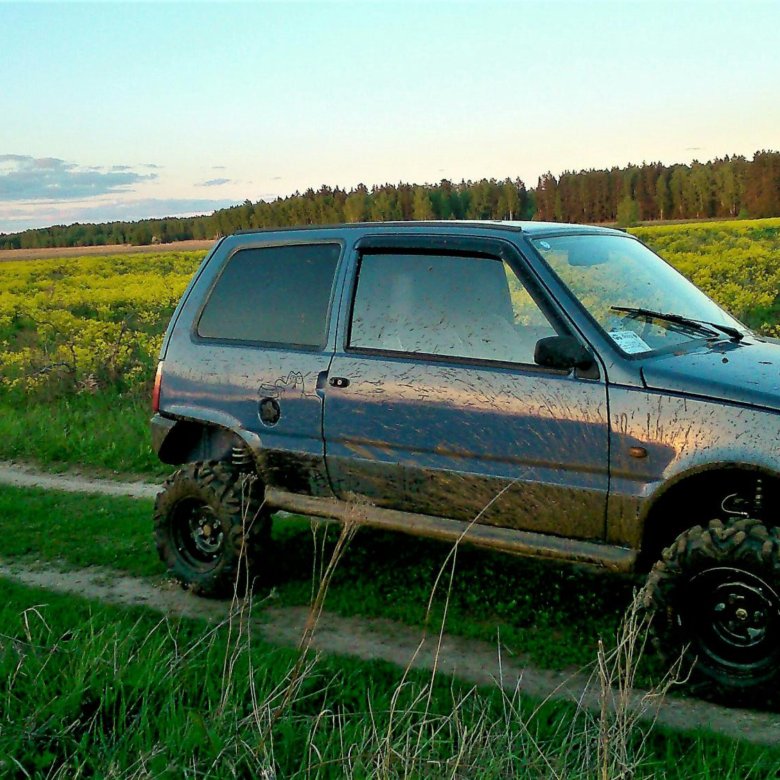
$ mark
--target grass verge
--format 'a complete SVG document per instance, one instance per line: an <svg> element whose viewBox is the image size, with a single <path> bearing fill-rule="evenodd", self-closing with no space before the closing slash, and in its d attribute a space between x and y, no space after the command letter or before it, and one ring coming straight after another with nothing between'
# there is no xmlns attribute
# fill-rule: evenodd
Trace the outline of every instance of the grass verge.
<svg viewBox="0 0 780 780"><path fill-rule="evenodd" d="M151 530L152 501L85 494L71 494L35 488L18 488L2 486L0 490L0 535L4 540L0 554L7 559L54 562L73 567L100 566L139 576L159 576L164 572L152 543Z"/></svg>
<svg viewBox="0 0 780 780"><path fill-rule="evenodd" d="M431 589L452 545L361 527L335 572L328 592L328 609L347 616L385 617L411 625L440 625L446 608L447 631L463 636L495 642L498 638L507 651L542 667L558 669L577 669L595 659L599 637L613 637L636 586L633 580L563 564L533 560L462 546L457 553L457 562L449 588L440 587L428 609ZM276 568L271 577L283 604L308 605L311 595L310 578L313 543L310 522L304 519L292 518L277 522L274 535ZM338 536L335 526L318 531L326 534L326 555Z"/></svg>
<svg viewBox="0 0 780 780"><path fill-rule="evenodd" d="M149 427L151 412L148 399L107 392L76 395L49 401L21 400L9 394L0 394L0 460L17 460L30 462L51 470L58 470L75 465L104 473L141 474L157 477L170 473L170 467L160 463L151 449Z"/></svg>

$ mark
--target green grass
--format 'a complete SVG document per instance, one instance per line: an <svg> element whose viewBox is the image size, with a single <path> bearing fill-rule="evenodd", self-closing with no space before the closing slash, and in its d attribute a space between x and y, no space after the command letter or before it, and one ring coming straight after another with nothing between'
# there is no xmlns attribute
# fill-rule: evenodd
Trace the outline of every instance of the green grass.
<svg viewBox="0 0 780 780"><path fill-rule="evenodd" d="M159 576L165 572L153 546L151 531L152 501L82 494L72 494L46 490L0 487L0 536L4 539L0 552L2 558L56 562L72 567L101 566L138 576Z"/></svg>
<svg viewBox="0 0 780 780"><path fill-rule="evenodd" d="M447 630L459 635L495 643L499 638L508 651L538 665L554 669L578 668L593 661L600 637L611 643L624 612L631 602L634 581L572 566L514 557L463 546L458 550L451 590L448 565L428 616L427 609L432 587L452 547L448 544L365 528L359 530L335 572L328 594L327 608L340 614L390 618L411 625L440 626L448 594ZM270 575L283 604L308 604L311 595L312 545L308 521L302 520L276 520L274 570ZM329 542L334 542L337 531L334 527L328 530Z"/></svg>
<svg viewBox="0 0 780 780"><path fill-rule="evenodd" d="M580 667L593 661L600 636L610 644L632 595L633 581L564 565L528 560L464 547L459 550L449 600L447 631L464 636L494 642L499 638L508 651L540 666L559 669ZM75 495L42 490L1 487L0 492L0 538L5 539L1 555L7 559L42 560L73 567L102 566L139 576L164 576L164 568L157 558L151 535L152 502L114 497ZM446 544L363 528L359 530L337 568L329 590L326 608L343 615L390 618L416 627L424 624L432 585L451 547ZM309 522L298 518L275 519L274 544L259 597L273 587L277 605L307 605L311 598L315 548ZM441 586L428 620L436 627L442 618L445 588ZM317 534L327 533L325 556L329 555L338 532L334 526Z"/></svg>
<svg viewBox="0 0 780 780"><path fill-rule="evenodd" d="M151 411L148 399L107 391L100 393L75 395L48 401L24 398L13 394L0 394L0 459L26 461L53 470L75 465L104 473L137 474L160 476L170 472L171 468L160 463L151 448L149 425Z"/></svg>
<svg viewBox="0 0 780 780"><path fill-rule="evenodd" d="M259 777L271 767L279 778L451 777L488 778L548 778L554 770L564 778L618 776L619 765L611 764L607 775L599 775L598 726L569 704L536 702L525 697L505 698L496 688L470 691L451 678L439 676L429 690L430 674L412 672L401 686L401 670L387 664L334 657L318 659L301 677L300 685L289 690L287 680L296 667L296 654L243 636L236 624L215 629L197 620L163 620L142 608L122 609L0 581L0 772L3 777L204 778ZM621 741L610 731L610 748L623 746L632 777L701 778L774 778L780 753L703 734L687 736L642 727Z"/></svg>

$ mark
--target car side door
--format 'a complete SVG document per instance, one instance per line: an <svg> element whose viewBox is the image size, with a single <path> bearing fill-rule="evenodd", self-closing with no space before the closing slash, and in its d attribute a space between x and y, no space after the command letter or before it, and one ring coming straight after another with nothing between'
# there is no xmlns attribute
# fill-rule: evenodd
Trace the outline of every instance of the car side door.
<svg viewBox="0 0 780 780"><path fill-rule="evenodd" d="M580 538L603 539L608 481L608 424L606 383L598 374L540 368L533 361L535 345L541 337L574 334L556 306L547 298L514 245L497 239L456 236L408 237L366 237L356 246L352 279L345 287L339 334L325 392L324 425L327 468L335 494L346 500L353 498L403 510Z"/></svg>

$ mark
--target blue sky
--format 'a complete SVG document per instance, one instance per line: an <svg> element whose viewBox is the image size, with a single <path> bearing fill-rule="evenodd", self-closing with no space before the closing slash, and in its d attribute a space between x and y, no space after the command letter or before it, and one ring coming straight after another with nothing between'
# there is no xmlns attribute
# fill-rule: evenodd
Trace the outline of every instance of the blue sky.
<svg viewBox="0 0 780 780"><path fill-rule="evenodd" d="M780 2L646 2L640 0L617 2L288 2L246 3L0 3L0 233L47 224L206 212L231 203L289 194L309 187L468 178L519 176L531 187L541 173L655 160L670 163L780 147Z"/></svg>

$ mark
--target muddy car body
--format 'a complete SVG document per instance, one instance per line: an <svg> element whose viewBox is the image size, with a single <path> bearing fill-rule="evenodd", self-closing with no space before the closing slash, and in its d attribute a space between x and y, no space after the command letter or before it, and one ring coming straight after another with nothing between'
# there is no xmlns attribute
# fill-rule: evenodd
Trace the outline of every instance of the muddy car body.
<svg viewBox="0 0 780 780"><path fill-rule="evenodd" d="M176 576L208 593L224 590L236 567L228 559L248 547L245 538L225 552L237 518L200 489L204 470L237 500L242 474L255 475L254 512L280 509L339 519L356 515L366 524L526 554L601 565L620 572L648 569L668 545L729 549L725 562L714 552L692 567L669 555L652 572L645 601L669 613L662 641L673 648L700 638L703 676L713 688L753 693L775 674L780 645L774 525L780 520L780 345L750 332L629 235L609 229L543 223L448 222L375 224L246 232L222 239L205 259L171 320L160 355L152 433L155 448L164 463L184 465L160 496L156 513L158 549ZM743 573L756 544L772 549ZM707 628L693 628L692 612L710 615ZM749 552L728 546L733 536L748 538Z"/></svg>

